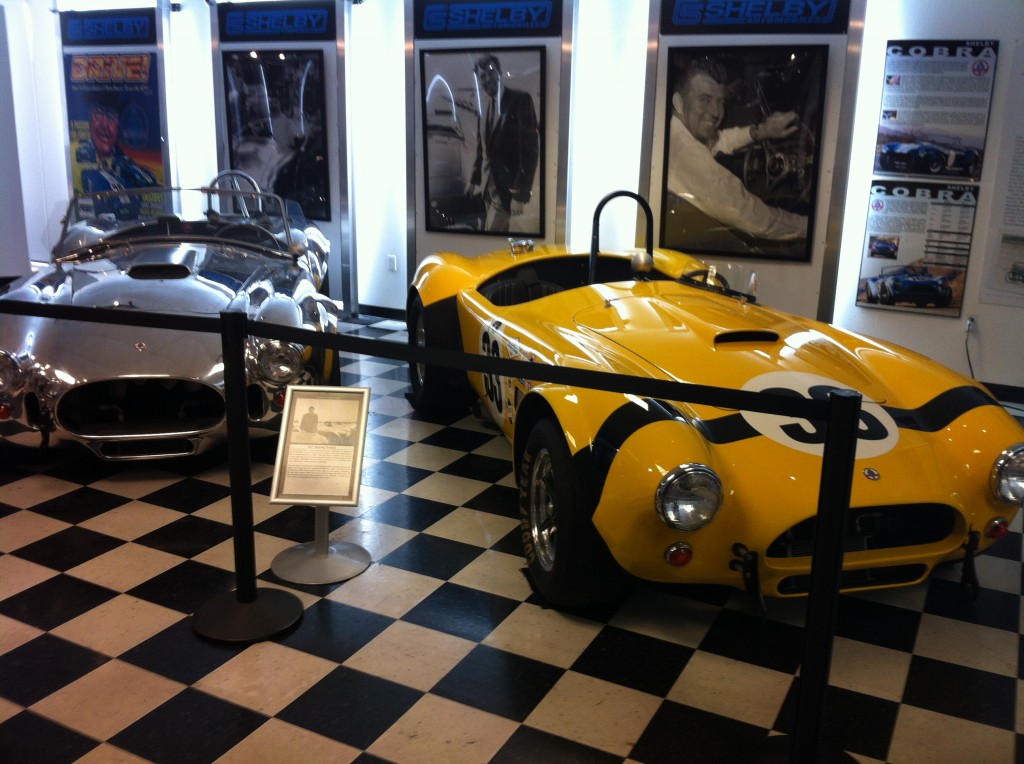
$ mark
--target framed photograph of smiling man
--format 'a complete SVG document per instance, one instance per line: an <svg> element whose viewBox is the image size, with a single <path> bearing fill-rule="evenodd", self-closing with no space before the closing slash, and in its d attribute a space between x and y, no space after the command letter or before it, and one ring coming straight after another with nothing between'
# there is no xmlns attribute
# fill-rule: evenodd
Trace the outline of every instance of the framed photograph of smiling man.
<svg viewBox="0 0 1024 764"><path fill-rule="evenodd" d="M809 262L818 182L819 151L828 51L825 45L755 46L670 48L667 59L665 140L661 221L661 245L697 254L720 255Z"/></svg>

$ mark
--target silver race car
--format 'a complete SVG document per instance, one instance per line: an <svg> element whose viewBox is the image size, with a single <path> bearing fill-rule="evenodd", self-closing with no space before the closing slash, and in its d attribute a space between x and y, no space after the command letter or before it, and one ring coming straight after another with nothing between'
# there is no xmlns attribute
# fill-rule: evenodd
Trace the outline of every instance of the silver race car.
<svg viewBox="0 0 1024 764"><path fill-rule="evenodd" d="M218 317L222 311L242 311L252 320L336 334L339 307L324 294L329 242L296 204L260 191L252 177L228 170L201 189L127 189L75 197L69 205L60 240L47 267L10 284L0 298L57 306L83 306L187 316ZM20 444L46 446L57 440L77 441L108 461L194 455L227 437L221 335L217 334L5 314L0 317L0 438ZM332 384L338 379L336 354L330 350L249 336L246 343L247 412L253 434L276 432L288 384Z"/></svg>

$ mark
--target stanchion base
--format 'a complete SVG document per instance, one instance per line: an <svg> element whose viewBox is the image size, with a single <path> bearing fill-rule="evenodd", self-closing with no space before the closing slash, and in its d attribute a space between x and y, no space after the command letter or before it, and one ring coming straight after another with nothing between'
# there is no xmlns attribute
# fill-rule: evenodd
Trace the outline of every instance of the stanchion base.
<svg viewBox="0 0 1024 764"><path fill-rule="evenodd" d="M321 584L334 583L352 578L363 572L373 562L369 552L359 545L347 541L335 540L326 544L326 553L318 553L316 542L299 544L283 551L276 555L272 562L271 569L274 574L285 581L301 584Z"/></svg>
<svg viewBox="0 0 1024 764"><path fill-rule="evenodd" d="M263 588L257 590L256 599L250 602L240 602L235 591L216 596L202 605L192 616L192 625L195 632L210 639L231 642L250 642L263 640L282 632L294 624L301 618L303 611L302 601L294 594L279 589Z"/></svg>

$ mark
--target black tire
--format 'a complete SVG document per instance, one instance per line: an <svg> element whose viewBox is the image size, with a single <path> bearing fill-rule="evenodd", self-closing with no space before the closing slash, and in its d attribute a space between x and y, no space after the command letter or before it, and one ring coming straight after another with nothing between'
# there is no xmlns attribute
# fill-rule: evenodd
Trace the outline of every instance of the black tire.
<svg viewBox="0 0 1024 764"><path fill-rule="evenodd" d="M621 594L625 577L611 555L592 522L593 507L575 469L563 432L552 419L542 419L529 432L520 463L518 478L520 523L529 576L536 591L551 604L558 607L585 607L612 601Z"/></svg>
<svg viewBox="0 0 1024 764"><path fill-rule="evenodd" d="M423 363L409 362L409 371L411 391L408 397L411 404L417 411L435 413L452 413L469 409L473 399L464 372L457 372L462 376L457 382L452 379L453 374L444 369ZM424 307L421 299L417 293L409 303L407 314L408 341L410 345L429 348L436 345L427 329L424 313Z"/></svg>

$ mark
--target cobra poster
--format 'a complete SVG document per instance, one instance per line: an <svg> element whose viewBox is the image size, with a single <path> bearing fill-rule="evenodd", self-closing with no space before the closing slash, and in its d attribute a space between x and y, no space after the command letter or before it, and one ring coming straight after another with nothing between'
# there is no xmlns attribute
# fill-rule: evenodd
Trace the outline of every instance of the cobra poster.
<svg viewBox="0 0 1024 764"><path fill-rule="evenodd" d="M927 183L899 180L875 180L871 186L869 208L857 301L857 305L958 317L962 306L964 285L970 255L979 187L970 184L942 183Z"/></svg>
<svg viewBox="0 0 1024 764"><path fill-rule="evenodd" d="M153 53L82 53L64 54L64 71L68 115L73 188L78 194L164 185L163 140L161 132L161 111L156 58Z"/></svg>
<svg viewBox="0 0 1024 764"><path fill-rule="evenodd" d="M993 40L962 40L958 41L888 41L874 169L878 173L978 180L982 173L989 115L999 44Z"/></svg>

